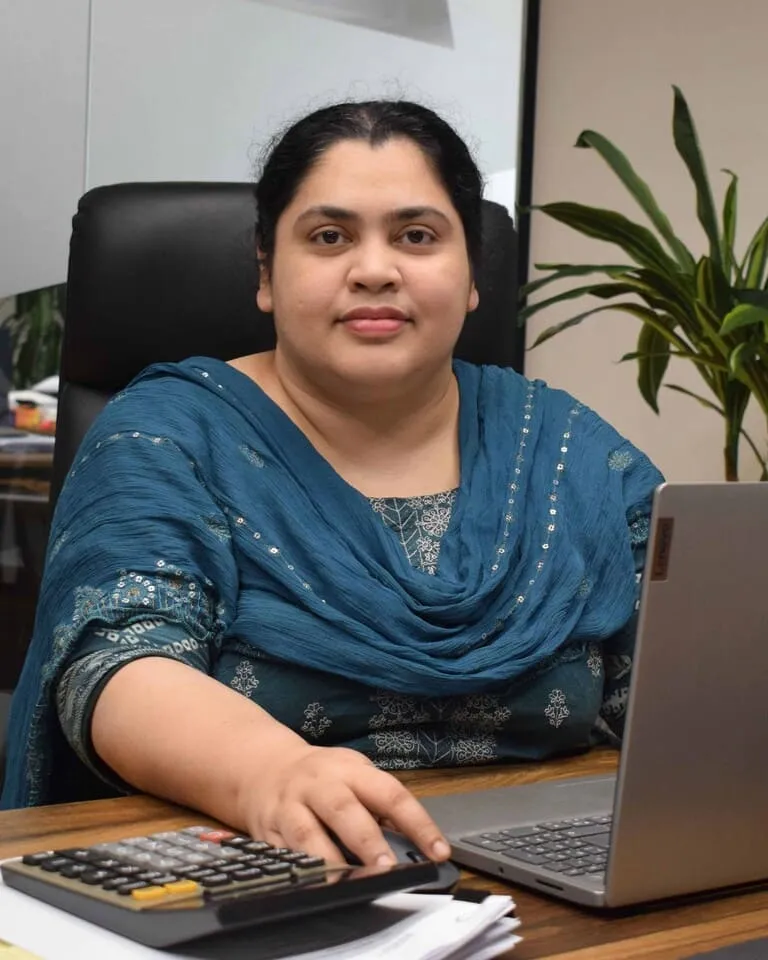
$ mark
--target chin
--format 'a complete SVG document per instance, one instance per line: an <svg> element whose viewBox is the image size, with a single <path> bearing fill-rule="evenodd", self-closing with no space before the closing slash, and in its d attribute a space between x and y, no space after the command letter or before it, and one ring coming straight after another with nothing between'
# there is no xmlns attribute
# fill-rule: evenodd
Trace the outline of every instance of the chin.
<svg viewBox="0 0 768 960"><path fill-rule="evenodd" d="M435 354L415 355L412 349L394 349L397 344L370 344L361 350L345 351L331 358L329 368L338 378L352 385L360 386L381 387L395 386L417 375L425 376L435 372L442 367L443 363L437 360ZM449 353L445 363L450 363L451 357Z"/></svg>

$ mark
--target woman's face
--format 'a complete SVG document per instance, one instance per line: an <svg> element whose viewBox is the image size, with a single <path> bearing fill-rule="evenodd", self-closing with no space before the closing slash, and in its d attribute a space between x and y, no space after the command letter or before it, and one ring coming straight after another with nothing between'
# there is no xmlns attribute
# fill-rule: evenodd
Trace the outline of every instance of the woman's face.
<svg viewBox="0 0 768 960"><path fill-rule="evenodd" d="M447 366L467 312L475 309L479 299L471 277L463 226L449 196L420 149L409 139L396 138L374 147L363 141L341 141L329 149L311 170L277 223L273 264L270 277L263 274L257 300L261 310L274 313L279 352L299 373L311 380L386 387L407 378L427 374Z"/></svg>

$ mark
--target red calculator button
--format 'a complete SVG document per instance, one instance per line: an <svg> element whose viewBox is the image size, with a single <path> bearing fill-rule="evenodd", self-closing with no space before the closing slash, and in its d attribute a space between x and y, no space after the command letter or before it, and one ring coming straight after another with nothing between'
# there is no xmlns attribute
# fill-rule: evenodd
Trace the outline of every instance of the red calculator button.
<svg viewBox="0 0 768 960"><path fill-rule="evenodd" d="M216 843L220 843L233 838L236 836L233 832L224 830L212 830L199 835L199 840Z"/></svg>

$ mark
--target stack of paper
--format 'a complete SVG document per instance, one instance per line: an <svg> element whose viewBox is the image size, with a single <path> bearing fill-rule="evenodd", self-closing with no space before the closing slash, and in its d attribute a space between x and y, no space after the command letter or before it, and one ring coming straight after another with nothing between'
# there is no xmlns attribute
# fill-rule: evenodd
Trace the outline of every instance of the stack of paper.
<svg viewBox="0 0 768 960"><path fill-rule="evenodd" d="M144 947L2 885L0 879L0 938L44 960L67 960L76 955L79 960L155 960L171 956L180 960L375 960L491 960L512 949L518 942L518 920L506 915L515 907L509 896L490 896L480 903L469 903L444 895L404 893L389 895L369 905L337 910L296 922L254 928L183 945L168 952Z"/></svg>

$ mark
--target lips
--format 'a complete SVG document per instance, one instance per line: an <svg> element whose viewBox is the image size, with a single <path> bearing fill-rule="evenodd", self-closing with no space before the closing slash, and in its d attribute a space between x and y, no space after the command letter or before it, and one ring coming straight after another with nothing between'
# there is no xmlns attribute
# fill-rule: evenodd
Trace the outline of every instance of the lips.
<svg viewBox="0 0 768 960"><path fill-rule="evenodd" d="M408 321L408 317L401 309L391 306L380 306L378 307L358 307L346 312L341 319L347 328L357 334L363 336L381 337L397 333Z"/></svg>
<svg viewBox="0 0 768 960"><path fill-rule="evenodd" d="M408 317L402 310L393 306L366 307L362 306L348 311L341 318L342 322L346 322L358 320L397 320L403 322L407 321Z"/></svg>

